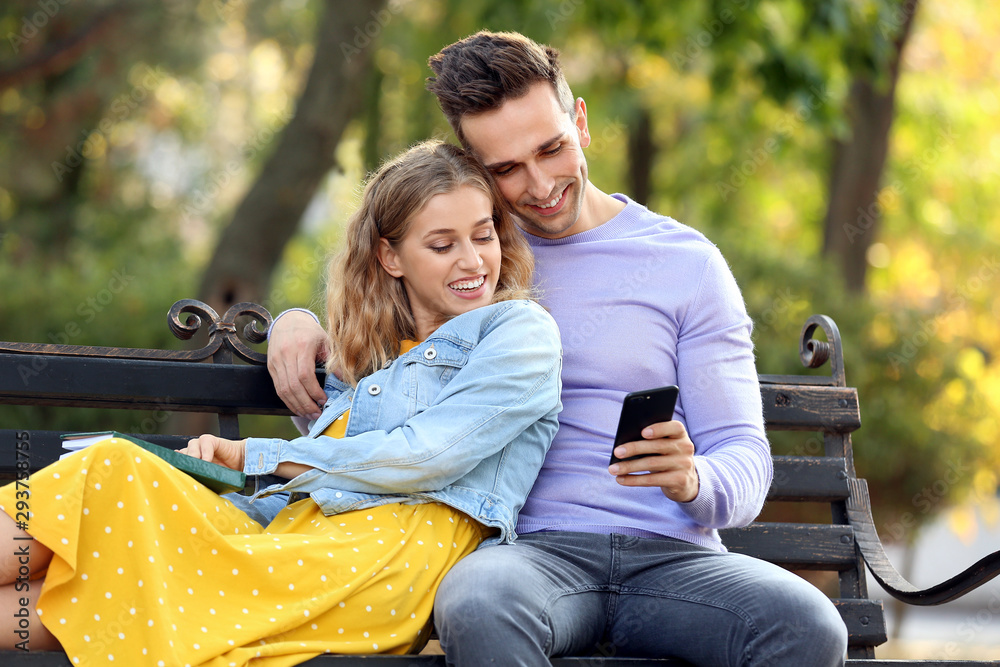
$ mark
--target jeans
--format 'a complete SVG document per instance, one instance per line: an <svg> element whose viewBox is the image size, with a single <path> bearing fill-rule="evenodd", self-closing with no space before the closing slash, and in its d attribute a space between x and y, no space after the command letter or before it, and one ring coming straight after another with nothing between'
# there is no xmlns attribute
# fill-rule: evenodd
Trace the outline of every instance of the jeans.
<svg viewBox="0 0 1000 667"><path fill-rule="evenodd" d="M848 630L828 597L805 580L770 563L739 554L721 553L679 540L569 532L546 532L521 535L515 543L481 548L458 563L444 578L435 602L434 622L449 665L472 667L489 664L537 666L549 665L548 656L679 657L696 665L771 665L808 666L844 665Z"/></svg>

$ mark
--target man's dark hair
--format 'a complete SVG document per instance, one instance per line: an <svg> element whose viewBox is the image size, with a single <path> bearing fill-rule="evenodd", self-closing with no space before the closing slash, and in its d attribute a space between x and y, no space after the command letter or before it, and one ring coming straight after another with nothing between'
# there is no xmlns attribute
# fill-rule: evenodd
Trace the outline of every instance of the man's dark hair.
<svg viewBox="0 0 1000 667"><path fill-rule="evenodd" d="M571 117L575 118L574 100L558 60L559 51L546 45L541 45L518 33L481 31L448 46L429 59L429 64L435 75L427 79L427 88L436 95L443 112L461 143L468 146L460 125L462 117L498 109L508 100L523 97L534 84L545 81L552 85L561 106Z"/></svg>

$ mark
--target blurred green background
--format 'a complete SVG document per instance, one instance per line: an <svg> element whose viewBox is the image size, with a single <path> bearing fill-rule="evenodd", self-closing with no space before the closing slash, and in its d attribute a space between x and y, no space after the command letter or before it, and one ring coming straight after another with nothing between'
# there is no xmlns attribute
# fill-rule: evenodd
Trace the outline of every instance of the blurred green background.
<svg viewBox="0 0 1000 667"><path fill-rule="evenodd" d="M912 541L922 523L946 510L959 536L974 529L973 511L995 521L998 464L1000 265L1000 16L986 0L816 0L621 1L459 0L111 1L14 0L0 12L0 340L140 347L183 347L166 330L166 310L178 298L200 297L221 312L234 301L256 300L274 313L293 305L321 309L325 261L357 199L362 176L381 160L430 135L454 139L425 84L428 56L477 29L516 30L560 49L571 88L587 100L593 145L587 151L592 180L605 192L623 192L704 232L721 247L741 285L753 319L761 373L800 373L797 346L802 322L814 312L834 317L845 340L847 380L860 391L863 427L854 437L858 474L870 480L878 525L886 540ZM165 413L114 416L70 410L4 408L0 420L11 427L70 429L115 428L146 432L170 427ZM815 439L802 434L774 439L777 452L818 453ZM248 421L245 432L288 434L286 420Z"/></svg>

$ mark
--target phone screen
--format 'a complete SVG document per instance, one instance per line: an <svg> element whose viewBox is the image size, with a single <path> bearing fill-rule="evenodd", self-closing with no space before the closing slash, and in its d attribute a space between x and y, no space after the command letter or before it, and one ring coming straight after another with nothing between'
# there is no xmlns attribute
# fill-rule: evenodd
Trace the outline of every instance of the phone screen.
<svg viewBox="0 0 1000 667"><path fill-rule="evenodd" d="M623 443L643 440L641 433L643 429L652 424L669 421L673 418L674 409L679 390L677 386L672 385L653 389L628 393L624 399L613 448ZM619 460L612 451L609 465L624 460L631 460L642 456L635 456Z"/></svg>

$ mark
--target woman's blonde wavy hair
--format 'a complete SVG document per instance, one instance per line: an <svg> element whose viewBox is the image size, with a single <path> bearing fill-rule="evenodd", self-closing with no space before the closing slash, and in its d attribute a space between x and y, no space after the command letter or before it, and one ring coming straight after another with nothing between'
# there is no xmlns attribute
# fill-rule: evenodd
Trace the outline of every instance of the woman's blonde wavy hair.
<svg viewBox="0 0 1000 667"><path fill-rule="evenodd" d="M389 275L379 263L377 251L382 237L395 247L409 231L412 219L435 195L451 193L462 187L472 187L486 194L493 203L493 219L502 254L499 279L493 302L535 297L531 286L534 264L531 249L514 222L507 203L485 168L473 157L456 146L439 141L429 141L417 145L381 166L369 179L363 191L361 206L348 222L344 247L331 261L327 290L328 331L331 351L326 369L353 386L362 378L383 367L386 362L398 356L400 341L416 337L415 324L402 280Z"/></svg>

